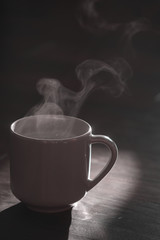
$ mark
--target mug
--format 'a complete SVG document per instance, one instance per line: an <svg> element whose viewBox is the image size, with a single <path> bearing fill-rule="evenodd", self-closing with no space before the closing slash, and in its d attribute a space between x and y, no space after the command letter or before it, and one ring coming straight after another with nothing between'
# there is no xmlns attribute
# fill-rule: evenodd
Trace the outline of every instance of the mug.
<svg viewBox="0 0 160 240"><path fill-rule="evenodd" d="M11 124L10 166L10 183L13 194L29 208L36 211L45 212L55 212L65 210L73 206L109 172L116 160L118 151L116 145L108 136L100 135L93 135L91 126L86 122L78 118L68 116L56 115L36 115L34 116L29 116L19 119ZM104 167L94 179L90 179L91 159L91 146L96 143L104 144L110 151L110 158Z"/></svg>

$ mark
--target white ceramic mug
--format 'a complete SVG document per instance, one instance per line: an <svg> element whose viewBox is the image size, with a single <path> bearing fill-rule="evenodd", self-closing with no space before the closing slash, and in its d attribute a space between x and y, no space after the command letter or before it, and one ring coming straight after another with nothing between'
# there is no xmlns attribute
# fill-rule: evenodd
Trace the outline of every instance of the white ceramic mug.
<svg viewBox="0 0 160 240"><path fill-rule="evenodd" d="M93 135L91 126L86 122L77 118L66 116L41 115L37 116L31 116L22 118L14 122L11 126L10 167L11 188L14 195L31 209L43 212L52 212L65 210L78 201L91 189L109 172L116 160L117 156L117 148L114 142L109 137L102 135ZM94 179L90 179L91 149L91 145L95 143L100 143L105 145L110 149L111 155L109 160L101 171Z"/></svg>

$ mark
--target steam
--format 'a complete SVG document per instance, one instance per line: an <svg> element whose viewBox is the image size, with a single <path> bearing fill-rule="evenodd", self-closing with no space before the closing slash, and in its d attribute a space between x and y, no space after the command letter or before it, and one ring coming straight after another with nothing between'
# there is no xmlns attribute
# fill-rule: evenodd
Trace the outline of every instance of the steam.
<svg viewBox="0 0 160 240"><path fill-rule="evenodd" d="M140 32L149 30L151 26L150 21L148 19L144 18L139 18L141 19L138 19L134 21L132 21L126 24L125 29L123 36L125 38L129 40L129 41L132 40L133 36Z"/></svg>
<svg viewBox="0 0 160 240"><path fill-rule="evenodd" d="M94 60L87 60L83 62L76 67L76 71L77 77L81 83L82 87L80 91L78 92L73 91L62 85L61 82L56 79L44 78L39 80L37 84L37 90L43 98L43 102L41 104L37 105L31 109L28 113L28 117L19 122L16 126L16 132L21 135L34 138L43 139L62 139L75 136L76 132L74 130L75 118L71 118L68 122L66 115L75 116L79 113L81 107L86 99L91 93L99 88L101 90L111 94L116 97L120 95L125 91L126 87L126 80L131 76L132 72L128 63L124 59L120 58L108 63L102 61Z"/></svg>
<svg viewBox="0 0 160 240"><path fill-rule="evenodd" d="M87 60L78 65L76 69L77 78L81 81L82 89L78 92L72 91L64 86L56 79L50 79L46 78L40 79L37 85L37 91L43 96L44 100L41 104L32 108L28 115L64 115L76 116L79 112L81 107L88 96L94 91L98 88L113 95L117 97L125 91L126 87L126 80L131 76L132 72L130 67L128 63L123 59L121 58L109 63L101 61L95 60Z"/></svg>
<svg viewBox="0 0 160 240"><path fill-rule="evenodd" d="M28 115L59 115L63 114L63 111L59 104L61 96L60 98L60 96L63 91L65 92L65 91L62 87L61 83L58 80L54 79L49 79L43 78L45 79L40 79L38 83L37 84L37 91L38 91L40 95L42 95L44 99L42 103L39 105L34 106L27 114Z"/></svg>
<svg viewBox="0 0 160 240"><path fill-rule="evenodd" d="M120 25L120 23L116 23L112 24L103 19L99 13L96 8L96 4L100 1L98 0L86 0L82 2L82 3L79 7L79 9L78 20L81 26L91 32L96 32L100 30L115 31Z"/></svg>
<svg viewBox="0 0 160 240"><path fill-rule="evenodd" d="M104 18L97 8L97 3L101 2L99 1L101 0L83 0L80 5L79 7L77 16L80 26L85 29L89 32L94 33L105 33L109 31L112 32L118 31L121 35L120 40L123 41L124 45L124 49L129 47L129 44L131 48L131 41L133 37L134 36L138 33L140 32L149 30L151 28L151 24L149 20L144 17L141 17L131 21L125 23L123 22L109 22L106 15Z"/></svg>

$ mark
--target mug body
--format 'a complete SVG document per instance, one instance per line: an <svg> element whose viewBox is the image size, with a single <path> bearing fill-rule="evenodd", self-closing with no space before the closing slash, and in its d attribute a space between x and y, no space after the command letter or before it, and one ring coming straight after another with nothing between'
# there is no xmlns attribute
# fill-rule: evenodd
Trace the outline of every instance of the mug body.
<svg viewBox="0 0 160 240"><path fill-rule="evenodd" d="M11 125L10 169L11 188L14 195L32 209L46 212L62 210L69 207L73 204L81 199L85 195L87 187L87 181L89 177L90 167L90 147L88 140L91 133L91 128L89 124L80 119L64 116L56 116L56 121L63 121L64 130L61 124L58 131L63 132L70 126L72 130L72 134L63 134L59 137L53 135L48 138L46 137L28 134L28 122L32 123L30 132L34 132L37 125L37 118L42 117L42 123L46 116L30 116L18 120ZM54 116L48 116L48 122L54 122ZM23 129L19 130L20 124L24 125Z"/></svg>

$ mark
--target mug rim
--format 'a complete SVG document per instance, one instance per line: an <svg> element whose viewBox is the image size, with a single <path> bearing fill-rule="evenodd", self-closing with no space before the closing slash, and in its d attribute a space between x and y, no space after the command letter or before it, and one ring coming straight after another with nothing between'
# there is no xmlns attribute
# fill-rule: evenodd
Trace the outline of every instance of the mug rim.
<svg viewBox="0 0 160 240"><path fill-rule="evenodd" d="M70 140L74 140L78 138L81 138L91 133L92 129L89 123L84 120L80 118L75 117L66 115L62 115L46 114L38 114L40 115L35 115L25 116L21 118L19 118L12 123L11 122L10 128L11 132L15 135L22 138L30 140L38 141L57 142ZM56 138L48 138L50 139L44 138L39 138L27 136L23 134L21 134L15 131L15 127L17 123L23 120L29 118L33 118L38 116L42 116L47 117L47 116L52 117L52 116L59 117L63 117L71 119L82 122L86 125L88 126L88 131L87 131L82 134L77 135L72 137Z"/></svg>

